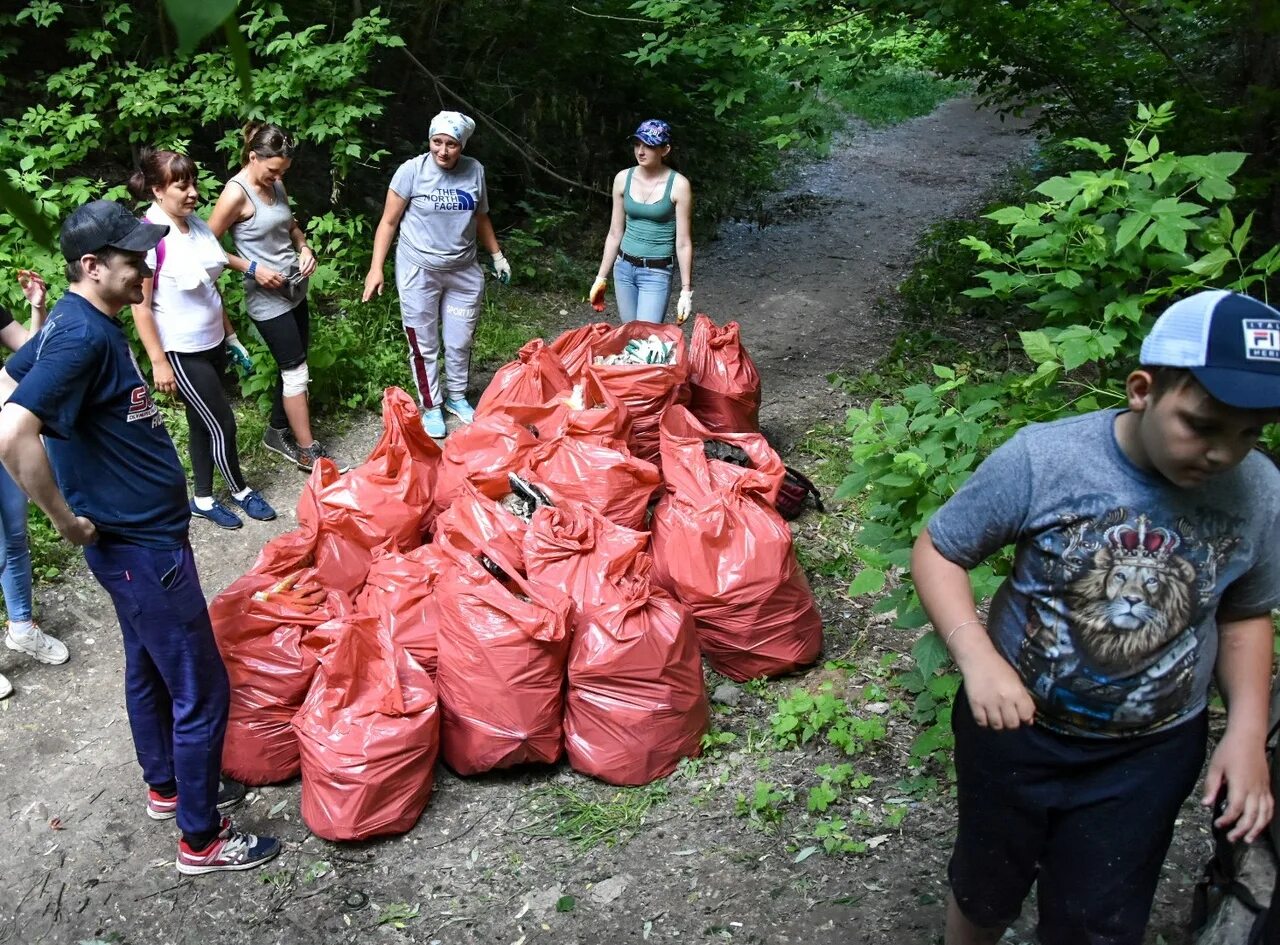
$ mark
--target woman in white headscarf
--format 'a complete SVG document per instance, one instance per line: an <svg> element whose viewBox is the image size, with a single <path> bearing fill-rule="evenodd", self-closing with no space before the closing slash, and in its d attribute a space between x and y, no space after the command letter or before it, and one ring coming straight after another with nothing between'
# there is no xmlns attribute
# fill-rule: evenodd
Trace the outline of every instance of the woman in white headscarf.
<svg viewBox="0 0 1280 945"><path fill-rule="evenodd" d="M491 254L496 276L506 284L512 271L502 253L490 219L484 168L477 160L461 154L476 125L472 119L458 112L444 111L435 116L429 127L429 151L403 163L393 177L374 239L373 254L363 293L364 302L383 292L384 266L393 239L399 229L395 271L411 370L418 389L425 431L437 439L447 434L442 408L469 424L475 415L467 396L470 354L484 287L484 275L477 261L477 241ZM443 339L446 379L442 392L437 361Z"/></svg>

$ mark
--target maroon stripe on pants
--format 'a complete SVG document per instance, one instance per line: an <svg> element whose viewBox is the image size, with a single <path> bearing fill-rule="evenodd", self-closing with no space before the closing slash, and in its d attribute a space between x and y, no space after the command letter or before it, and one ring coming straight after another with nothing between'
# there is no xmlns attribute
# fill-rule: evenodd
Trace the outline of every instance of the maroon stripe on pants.
<svg viewBox="0 0 1280 945"><path fill-rule="evenodd" d="M430 408L436 406L432 403L429 382L425 367L425 360L421 354L419 349L415 330L405 324L404 328L411 356L411 361L422 402L425 408Z"/></svg>

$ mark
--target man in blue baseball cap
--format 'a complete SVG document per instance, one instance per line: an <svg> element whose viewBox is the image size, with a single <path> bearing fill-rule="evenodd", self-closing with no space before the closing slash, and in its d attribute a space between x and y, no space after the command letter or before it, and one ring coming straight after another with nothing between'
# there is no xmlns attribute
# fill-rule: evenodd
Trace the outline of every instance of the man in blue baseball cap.
<svg viewBox="0 0 1280 945"><path fill-rule="evenodd" d="M124 641L127 709L137 757L148 787L145 813L154 820L178 819L178 871L190 874L256 867L280 852L277 839L240 832L219 811L244 799L244 786L220 780L221 754L228 710L228 680L214 637L188 537L189 514L183 468L116 316L125 305L141 302L144 279L151 275L145 256L165 235L169 227L140 221L120 204L99 199L74 210L59 230L70 287L37 335L7 362L0 374L0 460L65 539L83 548L88 567L113 599Z"/></svg>

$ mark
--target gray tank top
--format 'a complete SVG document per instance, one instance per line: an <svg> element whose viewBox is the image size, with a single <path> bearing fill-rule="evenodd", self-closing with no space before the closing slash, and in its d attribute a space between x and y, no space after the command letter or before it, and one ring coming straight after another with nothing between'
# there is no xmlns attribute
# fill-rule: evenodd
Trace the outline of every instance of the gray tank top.
<svg viewBox="0 0 1280 945"><path fill-rule="evenodd" d="M269 204L263 201L243 170L231 179L244 190L254 209L253 217L232 224L230 230L237 254L248 261L283 273L288 281L279 289L266 289L245 274L245 295L248 314L254 321L264 321L289 312L305 299L309 280L297 278L299 271L299 256L290 239L291 210L282 184L278 180L274 185L275 200Z"/></svg>

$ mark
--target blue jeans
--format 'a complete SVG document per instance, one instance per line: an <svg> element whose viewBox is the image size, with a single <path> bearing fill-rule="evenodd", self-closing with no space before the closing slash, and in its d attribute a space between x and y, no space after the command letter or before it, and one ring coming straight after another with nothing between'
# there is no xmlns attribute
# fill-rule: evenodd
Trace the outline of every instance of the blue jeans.
<svg viewBox="0 0 1280 945"><path fill-rule="evenodd" d="M639 321L653 323L663 322L669 297L672 272L671 268L654 268L638 267L619 256L613 269L616 298L621 322Z"/></svg>
<svg viewBox="0 0 1280 945"><path fill-rule="evenodd" d="M3 541L3 571L0 575L0 583L9 621L14 622L32 619L32 569L27 529L28 521L28 497L1 466L0 468L0 537Z"/></svg>
<svg viewBox="0 0 1280 945"><path fill-rule="evenodd" d="M113 599L124 641L126 705L136 753L146 783L155 786L176 781L178 794L177 823L184 836L217 831L221 818L216 808L229 703L229 680L216 644L190 544L175 549L157 549L104 539L84 549L90 571Z"/></svg>

